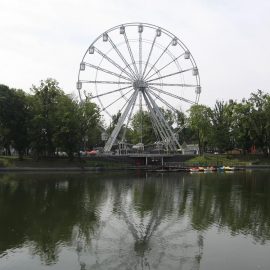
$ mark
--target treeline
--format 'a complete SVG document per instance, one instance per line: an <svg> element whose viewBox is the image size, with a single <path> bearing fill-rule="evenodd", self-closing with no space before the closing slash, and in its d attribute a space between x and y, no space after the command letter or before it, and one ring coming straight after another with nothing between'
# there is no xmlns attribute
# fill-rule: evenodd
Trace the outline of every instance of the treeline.
<svg viewBox="0 0 270 270"><path fill-rule="evenodd" d="M101 116L99 107L88 98L81 104L74 96L65 93L59 86L57 81L51 78L41 82L39 86L33 86L29 94L21 90L10 88L4 85L0 85L0 150L3 149L8 154L11 145L18 152L20 159L25 154L30 154L35 158L52 157L60 151L66 152L71 160L75 153L85 149L91 149L95 146L105 146L101 139L102 130L110 134L115 126L121 114L113 115L110 125L106 128ZM170 110L161 108L167 121L173 128L179 139L180 144L198 143L201 155L205 152L225 152L236 148L245 153L256 150L268 155L270 144L270 95L259 90L255 93L251 93L250 97L239 102L231 100L227 102L217 101L213 108L203 105L193 105L188 112L174 112ZM138 112L132 117L130 126L121 130L118 139L133 144L141 142L145 144L152 144L158 140L152 126L150 114L146 111Z"/></svg>
<svg viewBox="0 0 270 270"><path fill-rule="evenodd" d="M49 157L55 156L58 151L65 151L71 160L74 154L85 147L90 147L99 142L101 137L99 127L99 123L101 119L98 107L87 99L84 103L80 103L73 97L64 93L64 92L59 86L57 81L53 79L48 79L41 82L39 86L33 86L30 94L18 89L12 89L4 85L0 85L0 149L4 149L8 153L12 147L17 151L21 160L24 154L31 154L34 158Z"/></svg>
<svg viewBox="0 0 270 270"><path fill-rule="evenodd" d="M209 152L218 152L222 153L230 150L237 149L244 154L251 152L260 152L268 155L270 144L270 95L259 90L255 93L251 93L250 97L239 102L231 100L227 102L217 100L213 108L204 105L193 105L187 113L181 112L174 112L162 109L165 117L169 124L174 127L174 132L178 134L179 143L198 144L200 153ZM151 126L151 120L148 112L143 112L141 116L139 111L133 118L131 123L130 140L134 142L140 138L140 127L143 126L142 142L148 143L155 141L155 135ZM139 123L143 118L143 124Z"/></svg>
<svg viewBox="0 0 270 270"><path fill-rule="evenodd" d="M270 95L259 90L255 93L252 93L248 99L244 99L240 102L230 100L227 102L217 101L213 109L203 105L198 105L191 107L189 117L186 119L187 123L187 129L184 130L183 134L185 137L185 130L187 135L189 127L194 132L199 143L201 153L207 150L217 150L222 152L237 148L242 150L243 153L254 152L259 151L265 154L269 155L270 139Z"/></svg>

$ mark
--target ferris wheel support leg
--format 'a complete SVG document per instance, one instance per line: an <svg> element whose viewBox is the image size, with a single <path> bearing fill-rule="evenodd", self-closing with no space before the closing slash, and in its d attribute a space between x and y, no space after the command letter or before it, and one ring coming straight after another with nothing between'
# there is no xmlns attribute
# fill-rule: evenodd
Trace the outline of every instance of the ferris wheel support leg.
<svg viewBox="0 0 270 270"><path fill-rule="evenodd" d="M172 150L174 149L170 143L169 137L165 130L163 125L161 123L157 117L157 116L154 109L151 105L150 101L149 101L147 96L144 91L143 94L143 95L146 102L148 109L149 107L150 114L152 117L153 122L152 123L156 125L158 132L163 141L166 146L167 149L168 147Z"/></svg>
<svg viewBox="0 0 270 270"><path fill-rule="evenodd" d="M116 126L110 136L104 147L104 152L109 152L111 149L118 135L125 120L129 112L133 105L136 101L138 94L138 90L136 90L126 107L124 111L121 115Z"/></svg>
<svg viewBox="0 0 270 270"><path fill-rule="evenodd" d="M123 135L121 140L124 141L125 139L127 129L133 113L134 108L136 103L136 98L132 105L130 112L128 116L126 126L124 130Z"/></svg>
<svg viewBox="0 0 270 270"><path fill-rule="evenodd" d="M149 108L150 116L156 137L159 141L160 138L163 142L166 148L166 151L168 151L168 148L169 146L167 142L168 142L168 138L166 138L166 136L162 130L162 129L152 109L150 105L148 103L147 106Z"/></svg>
<svg viewBox="0 0 270 270"><path fill-rule="evenodd" d="M159 96L154 92L152 90L148 89L149 93L150 93L158 99L169 108L175 113L178 114L179 112L180 111L176 109L170 104L165 100ZM174 134L178 134L181 130L187 126L187 124L184 124L182 127L177 130Z"/></svg>
<svg viewBox="0 0 270 270"><path fill-rule="evenodd" d="M173 132L171 128L167 122L164 117L154 100L148 92L147 94L149 99L155 109L156 112L159 118L161 123L164 123L162 124L166 126L165 127L169 134L170 139L174 146L174 150L177 150L177 148L180 148L180 145L176 138L174 133Z"/></svg>

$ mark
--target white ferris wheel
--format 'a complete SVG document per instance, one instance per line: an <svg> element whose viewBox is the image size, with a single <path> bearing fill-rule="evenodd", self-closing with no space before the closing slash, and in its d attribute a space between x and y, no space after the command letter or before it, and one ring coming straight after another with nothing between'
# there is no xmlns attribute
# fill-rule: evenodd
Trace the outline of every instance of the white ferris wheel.
<svg viewBox="0 0 270 270"><path fill-rule="evenodd" d="M173 129L166 120L163 109L168 109L173 112L186 111L190 106L198 103L201 90L199 72L193 56L183 42L170 32L160 27L151 24L141 23L127 23L109 29L96 38L88 48L80 63L77 86L81 100L89 96L100 105L101 112L111 117L120 111L121 114L115 127L109 135L104 148L104 152L109 152L114 144L125 140L124 135L119 139L120 130L129 126L133 116L140 111L145 111L149 113L153 129L157 138L169 151L176 151L180 146Z"/></svg>

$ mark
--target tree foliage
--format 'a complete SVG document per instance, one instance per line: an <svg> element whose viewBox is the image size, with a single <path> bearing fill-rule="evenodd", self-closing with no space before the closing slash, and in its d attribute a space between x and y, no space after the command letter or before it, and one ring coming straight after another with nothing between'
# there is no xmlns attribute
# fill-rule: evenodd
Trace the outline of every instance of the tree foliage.
<svg viewBox="0 0 270 270"><path fill-rule="evenodd" d="M66 152L71 160L75 152L91 149L97 146L102 146L101 132L106 131L109 135L116 126L121 115L120 111L112 117L111 123L107 129L102 121L99 107L87 96L84 102L80 102L70 95L65 94L55 79L46 79L37 86L33 86L30 94L18 89L13 89L0 84L0 151L4 149L7 155L13 147L18 153L21 159L25 153L31 153L35 158L52 157L59 151ZM172 127L173 133L178 134L179 143L198 143L201 154L206 151L216 151L223 152L239 147L245 154L255 148L265 154L269 154L270 144L270 95L259 90L251 94L250 97L239 102L231 100L227 102L217 100L213 108L203 105L193 105L187 113L174 111L167 109L159 108L168 124ZM129 124L125 123L120 130L118 139L134 144L140 143L151 144L161 140L153 127L151 115L148 111L138 111L131 117Z"/></svg>
<svg viewBox="0 0 270 270"><path fill-rule="evenodd" d="M0 147L5 148L8 152L11 146L16 150L21 158L29 149L35 158L48 157L53 157L59 150L67 153L71 160L75 152L78 152L83 146L84 137L88 137L87 145L84 147L92 147L100 141L100 132L98 128L101 123L99 111L96 105L87 99L84 103L80 103L71 96L64 93L55 79L48 79L41 82L39 86L32 86L32 94L27 94L21 90L11 89L5 85L0 85Z"/></svg>

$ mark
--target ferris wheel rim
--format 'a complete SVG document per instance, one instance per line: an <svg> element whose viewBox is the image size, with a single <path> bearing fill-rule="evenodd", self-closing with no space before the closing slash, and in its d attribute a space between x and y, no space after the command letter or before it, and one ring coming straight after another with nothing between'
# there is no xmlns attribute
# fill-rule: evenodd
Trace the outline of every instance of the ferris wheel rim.
<svg viewBox="0 0 270 270"><path fill-rule="evenodd" d="M182 40L181 40L175 35L171 32L164 28L153 24L142 22L132 22L128 23L125 23L117 25L103 32L94 40L86 50L82 58L81 62L82 62L91 47L102 37L104 33L109 33L115 30L120 28L122 26L126 27L127 26L137 26L141 25L154 29L159 29L168 36L177 40L177 42L181 47L184 51L188 51L190 54L190 60L192 64L193 67L197 67L196 61L195 60L192 54L188 48ZM200 76L199 72L196 76L197 86L201 86L200 77ZM78 73L77 82L81 81L80 80L80 74L81 70L80 69ZM200 96L200 92L196 97L196 104L197 102L198 104ZM81 100L82 101L81 93L78 89L80 101Z"/></svg>
<svg viewBox="0 0 270 270"><path fill-rule="evenodd" d="M183 72L177 60L181 57L184 56L184 53L180 54L177 58L168 48L165 52L172 60L167 64L160 69L155 68L155 64L147 63L155 72L150 77L149 75L148 79L157 74L159 76L147 82L149 82L158 80L162 81L158 84L162 86L167 84L162 82L163 76L161 76L160 71L167 66L172 63L174 63L179 71L179 74ZM95 86L95 90L96 94L95 98L98 98L99 103L103 109L104 107L102 100L100 100L98 96L103 96L112 93L117 92L116 90L114 91L110 91L107 93L98 94L98 91L96 83ZM159 43L157 42L154 44L161 49L165 50L165 47ZM127 67L128 66L124 66L123 68L122 66L122 72L117 76L119 79L122 75L123 71L125 71ZM108 58L108 55L107 58L102 57L97 67L99 68L102 64L103 60ZM128 87L123 88L119 88L123 98L127 100L126 96L121 91ZM108 110L104 109L106 110L101 110L107 113L106 114L112 118L111 114ZM151 43L152 41L147 39L143 39L143 41L147 43ZM111 49L105 52L106 55L110 53L113 49L114 48L109 48ZM115 44L120 47L121 45L125 44L125 42L122 42ZM97 77L99 69L96 70L95 80L97 81ZM136 42L139 40L137 39L131 39L128 41ZM187 86L187 85L183 83L184 84L178 85L181 86ZM139 61L135 61L135 67L138 62ZM129 63L129 68L132 64L133 63ZM147 65L145 65L144 69L146 70ZM147 62L148 61L150 57L148 56ZM192 85L193 88L197 85ZM87 62L82 62L85 63L87 66ZM95 46L95 50L99 50L96 48ZM118 80L119 84L121 83ZM125 82L121 82L122 84ZM149 85L152 84L151 82ZM144 61L141 62L144 63ZM166 77L169 75L165 76ZM128 81L127 84L129 83ZM186 99L181 99L184 100Z"/></svg>
<svg viewBox="0 0 270 270"><path fill-rule="evenodd" d="M158 137L167 145L167 149L174 150L179 144L175 137L175 135L164 117L164 111L160 110L159 106L156 100L161 104L167 108L174 108L162 97L166 96L193 105L198 103L201 91L200 80L200 75L194 58L185 44L177 37L169 31L156 25L145 23L134 22L117 25L107 30L98 36L89 46L83 56L78 74L77 88L79 93L80 100L82 101L82 83L87 83L94 84L96 89L96 96L102 109L101 112L105 112L111 117L111 114L106 109L120 100L124 102L119 119L105 146L106 152L110 150L126 120L128 125L138 98L140 99L139 104L142 113L142 105L141 101L143 96L145 106L150 114L151 122L154 130L158 133ZM151 45L150 51L146 53L147 58L146 62L142 60L142 46L146 40L142 38L143 27L157 30L153 40L148 40ZM138 54L135 61L130 45L131 39L128 39L125 30L127 27L138 27L139 38L135 40L138 47ZM190 87L195 88L195 101L182 97L181 91L177 91L174 95L174 89L164 90L163 87L181 87L186 88ZM111 47L109 51L113 51L119 56L118 60L113 60L108 53L104 53L98 49L101 45L98 41L107 41ZM124 52L119 43L115 43L115 34L109 35L112 31L119 30L125 39L121 44L126 44L130 57ZM89 80L80 80L81 71L84 71L86 66L94 69L95 76L93 81ZM102 56L100 62L94 65L85 60L88 53L93 54L95 50ZM107 95L111 95L119 91L121 96L104 106L100 97ZM153 49L160 46L163 48L154 63L150 62L150 59ZM186 83L182 74L192 70L194 84ZM166 52L171 59L159 69L157 64ZM174 62L178 71L176 72L171 72L171 66L169 73L161 74L160 72ZM178 61L183 55L191 67L185 69L180 66ZM117 73L106 68L107 61L104 68L102 63L105 59L110 62L114 67L118 68ZM104 84L117 84L118 88L104 93L105 88L101 86ZM176 57L176 52L171 53L169 47L178 45L183 53ZM98 72L103 72L101 77L107 78L103 73L107 73L114 77L109 80L98 80ZM160 45L156 40L161 34L165 37L163 41L166 42L167 46ZM178 75L171 84L167 79L163 83L163 79ZM104 90L99 94L97 88L98 84ZM182 83L174 82L181 77ZM120 28L125 29L122 33ZM123 90L128 90L124 94ZM158 30L161 31L158 36ZM153 69L154 73L151 73ZM177 109L172 111L178 111Z"/></svg>

